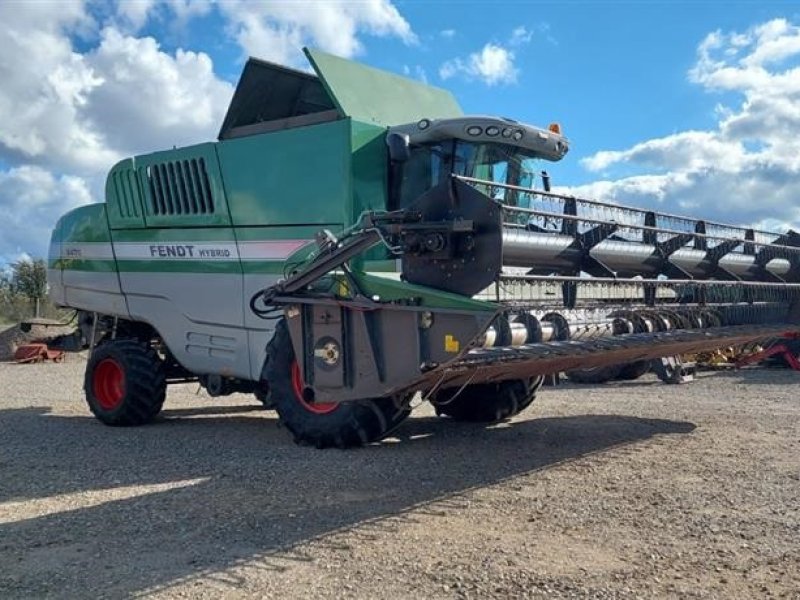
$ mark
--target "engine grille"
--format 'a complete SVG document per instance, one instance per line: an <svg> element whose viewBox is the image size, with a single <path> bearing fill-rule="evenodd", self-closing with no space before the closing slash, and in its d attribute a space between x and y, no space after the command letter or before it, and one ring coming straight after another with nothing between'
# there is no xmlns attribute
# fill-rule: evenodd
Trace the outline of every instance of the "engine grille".
<svg viewBox="0 0 800 600"><path fill-rule="evenodd" d="M214 214L214 201L204 158L199 158L153 164L145 168L145 178L149 191L149 207L152 215L181 215Z"/></svg>

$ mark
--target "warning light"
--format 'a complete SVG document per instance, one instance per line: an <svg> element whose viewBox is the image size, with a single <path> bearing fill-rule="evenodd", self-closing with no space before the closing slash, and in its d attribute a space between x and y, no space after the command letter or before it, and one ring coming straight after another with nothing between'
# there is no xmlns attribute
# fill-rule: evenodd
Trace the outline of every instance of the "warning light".
<svg viewBox="0 0 800 600"><path fill-rule="evenodd" d="M561 127L559 123L554 122L549 124L548 129L549 131L558 135L561 135Z"/></svg>

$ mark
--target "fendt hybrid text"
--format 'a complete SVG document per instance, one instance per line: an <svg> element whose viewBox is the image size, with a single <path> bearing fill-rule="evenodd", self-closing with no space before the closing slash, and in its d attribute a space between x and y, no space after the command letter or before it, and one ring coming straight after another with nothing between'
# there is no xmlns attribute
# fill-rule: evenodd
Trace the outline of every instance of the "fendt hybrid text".
<svg viewBox="0 0 800 600"><path fill-rule="evenodd" d="M50 295L58 305L77 309L79 327L71 343L91 350L85 374L85 397L96 418L109 425L148 424L161 410L169 383L197 381L213 396L250 392L275 411L299 443L348 448L382 439L409 415L412 401L430 400L438 414L459 420L491 422L511 417L531 404L545 375L564 371L596 379L638 377L654 359L795 334L800 328L800 234L766 232L553 193L542 161L559 161L569 147L557 123L542 129L497 116L465 116L449 92L309 49L306 54L316 75L252 59L246 64L216 142L138 156L119 162L108 175L105 202L76 208L59 219L52 236L49 264Z"/></svg>

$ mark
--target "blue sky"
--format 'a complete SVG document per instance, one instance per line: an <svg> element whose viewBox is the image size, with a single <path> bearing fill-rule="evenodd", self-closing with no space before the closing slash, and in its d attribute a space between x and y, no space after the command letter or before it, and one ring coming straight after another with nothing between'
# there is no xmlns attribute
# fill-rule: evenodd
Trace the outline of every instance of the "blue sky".
<svg viewBox="0 0 800 600"><path fill-rule="evenodd" d="M438 2L377 0L312 2L268 2L165 0L62 2L6 0L0 4L0 42L6 60L0 62L0 111L15 118L0 120L0 261L45 253L48 229L63 209L102 198L104 174L115 160L127 155L213 139L246 55L301 67L301 45L313 46L451 89L467 112L497 114L540 125L558 120L573 146L563 163L549 167L555 183L582 194L740 222L785 227L800 224L800 8L796 2L743 1L623 2Z"/></svg>

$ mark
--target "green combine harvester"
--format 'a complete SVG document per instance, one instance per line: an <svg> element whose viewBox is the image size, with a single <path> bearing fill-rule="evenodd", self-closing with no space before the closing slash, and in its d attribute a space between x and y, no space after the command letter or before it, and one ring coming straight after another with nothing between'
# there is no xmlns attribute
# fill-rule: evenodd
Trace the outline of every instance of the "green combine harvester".
<svg viewBox="0 0 800 600"><path fill-rule="evenodd" d="M439 414L458 420L491 422L511 417L531 404L545 375L564 371L595 380L639 376L653 359L782 336L800 331L800 234L760 231L555 194L542 164L564 158L569 146L557 123L543 129L500 117L464 115L449 92L309 49L305 51L316 75L252 59L247 62L216 142L138 156L115 164L107 179L106 202L80 207L61 217L52 234L49 262L49 292L57 305L77 309L79 326L71 347L91 349L85 376L86 400L95 417L109 425L140 425L152 421L163 407L168 383L199 381L212 396L251 392L277 413L298 442L323 447L351 447L382 439L409 415L414 397L431 401Z"/></svg>

